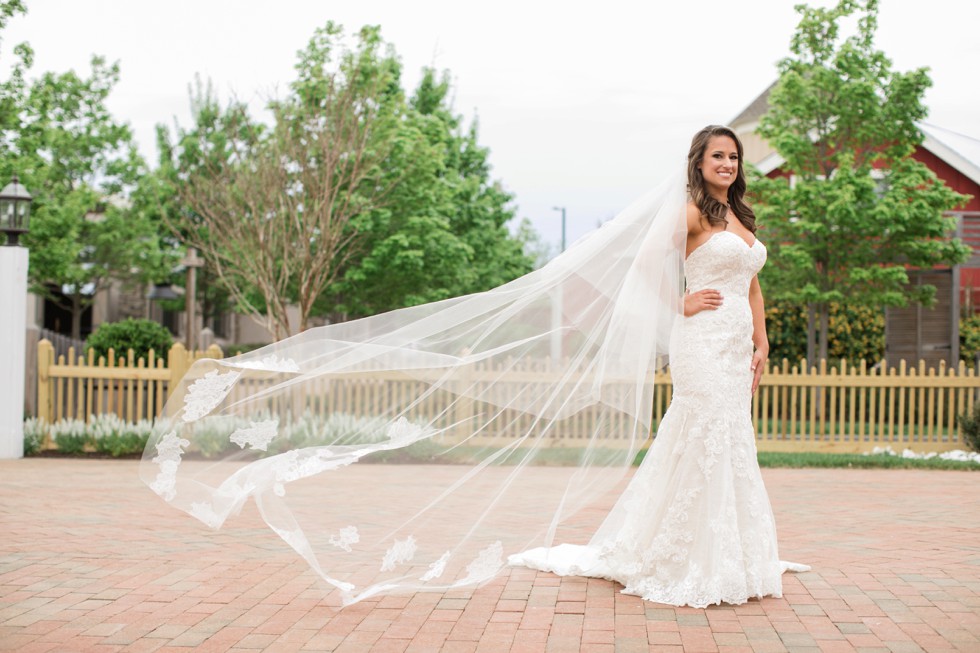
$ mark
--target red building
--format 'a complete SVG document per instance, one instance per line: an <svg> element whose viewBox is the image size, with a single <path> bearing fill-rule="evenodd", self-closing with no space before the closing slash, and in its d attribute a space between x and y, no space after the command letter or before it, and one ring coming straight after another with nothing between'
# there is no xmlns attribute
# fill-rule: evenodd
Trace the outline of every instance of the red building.
<svg viewBox="0 0 980 653"><path fill-rule="evenodd" d="M910 272L911 283L935 285L937 289L937 304L929 310L915 304L904 309L886 309L886 358L891 365L903 359L912 363L924 358L931 366L943 360L952 365L959 357L959 315L980 312L980 140L926 123L919 123L924 139L912 156L927 166L954 191L972 196L970 200L949 213L957 218L957 236L973 248L973 254L969 260L958 266ZM770 87L731 122L731 126L743 141L746 160L769 177L791 174L782 165L786 162L755 131L761 118L767 110Z"/></svg>

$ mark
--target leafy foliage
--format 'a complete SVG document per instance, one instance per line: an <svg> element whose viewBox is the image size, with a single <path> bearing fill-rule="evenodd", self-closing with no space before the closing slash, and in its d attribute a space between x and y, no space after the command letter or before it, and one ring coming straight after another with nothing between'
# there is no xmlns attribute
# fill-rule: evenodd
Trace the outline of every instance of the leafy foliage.
<svg viewBox="0 0 980 653"><path fill-rule="evenodd" d="M59 453L67 455L79 455L93 452L113 457L129 456L141 454L156 426L145 419L133 424L126 422L114 414L104 414L91 417L88 423L82 420L70 419L62 419L48 426L43 420L32 419L26 420L24 425L25 437L25 455L38 453L46 431L50 433ZM28 453L28 441L33 446Z"/></svg>
<svg viewBox="0 0 980 653"><path fill-rule="evenodd" d="M975 365L980 352L980 314L974 314L960 320L959 328L960 348L960 359L970 365Z"/></svg>
<svg viewBox="0 0 980 653"><path fill-rule="evenodd" d="M401 126L406 108L399 83L400 64L375 27L361 29L354 47L345 47L341 28L331 23L316 32L305 49L299 52L298 77L286 98L268 104L275 119L270 127L257 122L239 102L222 111L212 96L199 98L196 129L180 131L171 150L178 177L177 192L183 210L169 216L171 226L190 244L197 247L241 308L266 321L278 338L306 328L317 298L339 275L357 247L361 232L351 228L352 219L387 204L387 197L404 176L404 169L388 165L393 156L413 161L426 159L420 134L405 133ZM286 307L298 304L300 320L293 325Z"/></svg>
<svg viewBox="0 0 980 653"><path fill-rule="evenodd" d="M478 124L474 121L467 130L450 104L450 76L427 68L411 99L404 129L423 135L426 160L393 159L393 170L405 171L405 182L395 187L385 208L363 214L351 225L364 235L363 255L352 260L341 281L334 286L336 310L348 316L360 316L485 290L503 284L531 270L534 260L524 252L527 235L513 237L506 226L514 217L511 195L490 178L489 150L478 143Z"/></svg>
<svg viewBox="0 0 980 653"><path fill-rule="evenodd" d="M8 79L0 84L0 151L0 179L16 173L33 196L31 231L23 239L32 251L29 275L33 291L61 302L73 315L72 336L80 338L80 315L110 278L139 283L147 282L169 265L160 250L157 226L129 204L128 193L145 170L128 125L115 121L107 107L108 98L119 79L119 66L96 56L91 59L91 74L85 78L72 71L61 73L46 72L30 83L25 78L34 54L24 43L14 50L19 57ZM20 3L0 4L0 29Z"/></svg>
<svg viewBox="0 0 980 653"><path fill-rule="evenodd" d="M271 328L281 335L306 328L315 315L337 321L469 293L499 285L531 270L532 258L524 253L527 229L515 238L506 226L514 216L511 196L489 177L488 150L478 145L476 123L466 129L451 108L449 77L427 69L413 96L407 100L400 84L400 63L374 27L361 30L353 47L345 47L341 28L331 23L316 32L297 62L298 77L287 97L269 103L275 120L269 127L254 120L242 103L222 107L209 88L199 83L191 103L196 124L171 136L160 128L162 164L157 174L163 213L178 237L199 247L221 283L207 285L227 289L236 307L259 318L268 314ZM299 304L300 322L290 324L286 307ZM347 125L348 132L333 130L330 125Z"/></svg>
<svg viewBox="0 0 980 653"><path fill-rule="evenodd" d="M871 363L879 361L884 357L885 324L883 311L866 305L831 303L829 309L828 360L836 360L842 358L855 362L863 359ZM808 355L806 338L807 320L806 307L792 302L778 300L767 302L766 315L767 329L770 346L770 361L778 365L785 358L793 365Z"/></svg>
<svg viewBox="0 0 980 653"><path fill-rule="evenodd" d="M129 318L119 322L101 324L89 337L86 342L86 351L93 350L96 357L107 355L110 348L114 350L118 356L126 356L129 349L133 349L136 358L146 357L151 349L159 358L166 355L173 343L171 333L160 324L149 320Z"/></svg>
<svg viewBox="0 0 980 653"><path fill-rule="evenodd" d="M934 301L935 287L908 285L907 267L928 268L965 261L969 250L961 241L948 237L955 227L954 220L942 214L969 199L950 189L927 168L910 157L923 138L915 123L927 115L922 96L931 83L924 67L906 73L892 72L890 60L874 46L878 7L877 0L842 0L827 9L799 5L801 20L791 40L791 55L779 63L780 77L769 97L770 110L762 119L758 131L780 154L793 177L759 178L752 183L756 210L770 248L770 263L762 274L771 296L810 305L819 319L819 356L829 355L830 305L840 301L876 307L906 305L909 301L929 305ZM857 14L857 33L841 39L840 22ZM807 329L811 344L817 339L816 324Z"/></svg>
<svg viewBox="0 0 980 653"><path fill-rule="evenodd" d="M972 411L966 412L958 416L958 423L963 440L973 451L980 452L980 402L975 402Z"/></svg>
<svg viewBox="0 0 980 653"><path fill-rule="evenodd" d="M23 428L24 440L24 445L23 454L25 457L35 455L41 450L46 436L47 430L46 421L35 417L25 419Z"/></svg>

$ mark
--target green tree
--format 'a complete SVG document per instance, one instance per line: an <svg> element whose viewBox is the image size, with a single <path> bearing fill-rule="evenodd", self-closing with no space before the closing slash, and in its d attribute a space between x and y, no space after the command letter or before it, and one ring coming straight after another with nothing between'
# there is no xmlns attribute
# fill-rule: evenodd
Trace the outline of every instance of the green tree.
<svg viewBox="0 0 980 653"><path fill-rule="evenodd" d="M908 285L908 270L962 262L968 254L967 246L949 236L956 222L943 214L968 199L952 191L924 165L910 157L923 138L915 123L927 115L922 96L931 82L925 67L905 73L891 71L891 61L873 45L878 12L877 0L841 0L827 9L798 5L801 18L790 44L791 55L779 63L780 78L769 96L770 108L757 130L783 158L792 178L758 179L753 182L757 214L765 230L771 261L764 274L764 284L773 297L791 299L808 305L808 356L812 361L818 345L821 359L828 356L829 305L834 301L873 306L901 306L911 301L929 305L934 301L935 287ZM856 33L843 39L841 22L856 15Z"/></svg>
<svg viewBox="0 0 980 653"><path fill-rule="evenodd" d="M426 156L423 160L391 160L392 170L402 170L407 181L395 188L385 208L364 215L353 226L365 234L364 254L353 261L336 287L336 310L347 316L365 315L489 289L515 278L531 270L534 258L524 252L529 227L514 237L507 227L515 215L511 195L490 177L489 150L478 143L478 127L475 121L465 130L462 117L454 112L450 100L450 76L426 69L413 95L403 128L424 135Z"/></svg>
<svg viewBox="0 0 980 653"><path fill-rule="evenodd" d="M15 45L13 51L14 59L10 69L9 77L0 82L0 145L4 160L10 155L11 144L19 121L20 109L26 88L25 73L33 63L33 51L27 42ZM26 13L26 9L22 0L1 0L0 5L0 34L5 29L10 19L16 15Z"/></svg>
<svg viewBox="0 0 980 653"><path fill-rule="evenodd" d="M119 79L119 66L93 56L90 76L82 77L72 71L60 74L48 72L28 84L25 77L32 53L25 43L16 48L20 58L10 78L0 88L0 122L3 128L3 156L0 165L0 179L17 173L34 197L30 233L23 239L32 251L29 275L32 291L60 302L72 312L72 336L80 337L80 316L110 279L141 283L153 277L164 262L158 247L157 226L130 208L128 193L145 169L128 126L115 120L106 106L107 99ZM4 23L18 3L7 3L0 10Z"/></svg>
<svg viewBox="0 0 980 653"><path fill-rule="evenodd" d="M398 167L394 178L387 163L391 158L425 159L417 147L425 142L400 128L406 107L399 83L400 65L391 48L384 44L377 28L362 28L352 49L343 46L342 28L330 23L317 31L299 55L296 79L287 98L270 103L274 123L267 127L250 116L244 106L236 103L214 117L214 133L199 129L177 132L175 161L195 160L195 166L178 168L178 195L181 206L172 227L201 252L241 308L266 323L277 338L306 329L318 297L335 281L358 248L361 232L350 225L357 217L386 205L391 191L401 180ZM299 322L291 323L288 306L299 306Z"/></svg>

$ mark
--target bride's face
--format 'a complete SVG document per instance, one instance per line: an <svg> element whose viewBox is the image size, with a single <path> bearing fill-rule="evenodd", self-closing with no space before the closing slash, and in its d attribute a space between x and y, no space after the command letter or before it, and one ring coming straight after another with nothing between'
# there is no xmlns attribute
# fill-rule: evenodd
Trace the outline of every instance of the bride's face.
<svg viewBox="0 0 980 653"><path fill-rule="evenodd" d="M738 153L736 144L730 136L720 135L710 138L701 162L700 169L707 185L712 188L726 190L736 179L739 163Z"/></svg>

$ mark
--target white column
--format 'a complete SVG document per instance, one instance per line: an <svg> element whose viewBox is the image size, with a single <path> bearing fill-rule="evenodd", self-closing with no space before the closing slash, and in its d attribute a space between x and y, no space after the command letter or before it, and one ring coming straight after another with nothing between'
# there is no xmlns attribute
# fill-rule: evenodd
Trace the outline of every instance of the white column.
<svg viewBox="0 0 980 653"><path fill-rule="evenodd" d="M28 248L18 246L0 246L0 459L22 458L23 454L23 438L25 358L25 335L27 292Z"/></svg>

